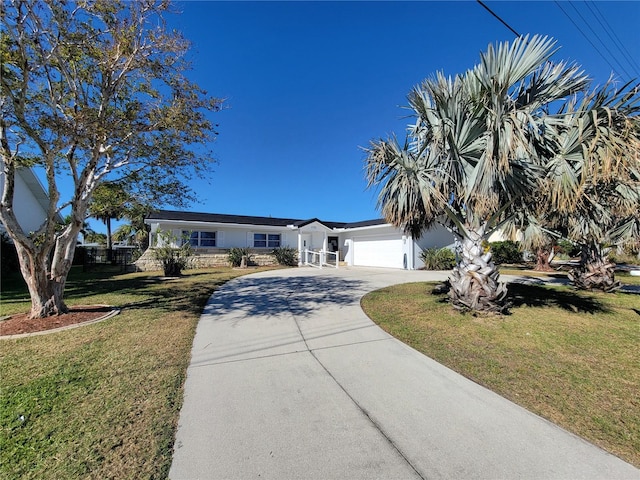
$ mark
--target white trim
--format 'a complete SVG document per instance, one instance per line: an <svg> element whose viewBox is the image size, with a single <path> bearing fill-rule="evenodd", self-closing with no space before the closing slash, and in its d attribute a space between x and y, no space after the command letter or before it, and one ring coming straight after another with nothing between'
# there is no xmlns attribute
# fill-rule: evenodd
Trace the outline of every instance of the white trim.
<svg viewBox="0 0 640 480"><path fill-rule="evenodd" d="M389 223L381 224L366 226L358 227L336 228L332 230L340 233L355 232L366 230L378 229L383 228L397 228Z"/></svg>
<svg viewBox="0 0 640 480"><path fill-rule="evenodd" d="M286 226L275 226L255 224L243 224L231 223L215 222L195 221L155 219L145 219L145 224L153 225L154 224L168 223L174 225L195 225L194 230L199 225L205 225L214 228L224 228L253 229L281 231L287 228Z"/></svg>

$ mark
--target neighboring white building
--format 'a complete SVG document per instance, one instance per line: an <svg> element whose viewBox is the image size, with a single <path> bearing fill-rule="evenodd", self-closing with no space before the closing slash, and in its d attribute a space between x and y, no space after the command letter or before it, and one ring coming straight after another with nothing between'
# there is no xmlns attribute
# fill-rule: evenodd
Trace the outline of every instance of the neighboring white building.
<svg viewBox="0 0 640 480"><path fill-rule="evenodd" d="M302 252L306 250L317 251L339 252L340 260L351 266L363 266L414 269L422 268L420 254L425 248L451 246L454 241L453 235L442 227L427 232L418 240L380 219L352 223L323 221L316 218L306 220L173 211L162 210L150 214L145 221L151 228L151 247L157 245L157 234L158 230L170 232L174 238L179 239L189 236L192 247L199 253L216 254L234 247L248 248L257 253L267 253L277 247L290 247ZM300 253L300 262L304 261Z"/></svg>
<svg viewBox="0 0 640 480"><path fill-rule="evenodd" d="M31 168L25 168L16 169L13 207L16 218L25 233L27 233L38 230L47 217L49 198L43 186ZM0 169L0 197L3 193L4 187L4 172ZM0 222L0 231L5 231L4 225ZM59 215L58 220L62 224L62 219Z"/></svg>

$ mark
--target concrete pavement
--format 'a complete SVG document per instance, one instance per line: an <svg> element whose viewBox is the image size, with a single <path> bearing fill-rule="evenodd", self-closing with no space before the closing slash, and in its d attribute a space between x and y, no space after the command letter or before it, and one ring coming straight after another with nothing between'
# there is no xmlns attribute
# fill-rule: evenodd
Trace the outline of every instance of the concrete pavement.
<svg viewBox="0 0 640 480"><path fill-rule="evenodd" d="M640 479L640 471L630 465L444 367L386 334L367 318L358 301L366 292L392 284L448 278L449 273L355 268L317 270L307 267L254 274L230 281L212 296L197 327L169 478L176 479L409 479L413 478L558 479Z"/></svg>

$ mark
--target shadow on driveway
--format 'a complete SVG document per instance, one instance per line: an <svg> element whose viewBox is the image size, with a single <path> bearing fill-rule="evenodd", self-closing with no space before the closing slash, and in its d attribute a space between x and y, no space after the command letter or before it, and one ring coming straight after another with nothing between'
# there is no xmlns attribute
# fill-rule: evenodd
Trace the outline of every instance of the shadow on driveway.
<svg viewBox="0 0 640 480"><path fill-rule="evenodd" d="M221 315L232 313L244 316L275 316L285 313L303 317L325 304L330 303L335 306L343 306L357 302L364 292L365 282L361 281L330 276L306 276L302 277L246 277L234 280L218 291L214 295L205 308L204 314Z"/></svg>

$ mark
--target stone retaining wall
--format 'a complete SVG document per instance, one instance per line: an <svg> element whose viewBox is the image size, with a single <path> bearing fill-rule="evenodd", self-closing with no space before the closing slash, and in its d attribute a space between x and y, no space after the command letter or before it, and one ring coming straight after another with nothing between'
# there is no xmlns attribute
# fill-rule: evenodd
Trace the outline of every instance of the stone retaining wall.
<svg viewBox="0 0 640 480"><path fill-rule="evenodd" d="M190 259L190 268L205 268L229 266L228 257L228 250L222 249L198 249ZM160 263L153 258L152 249L147 249L144 253L134 264L137 271L156 271L162 269ZM254 253L250 253L251 259L250 266L267 266L278 265L275 257L266 253Z"/></svg>

